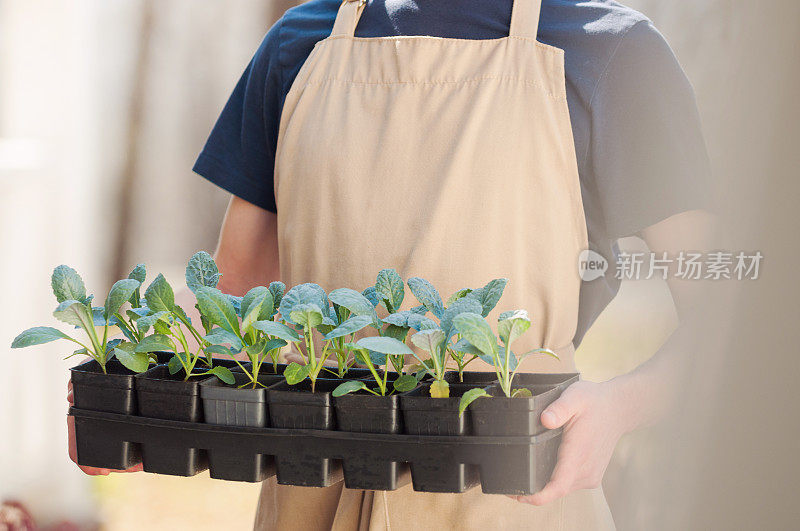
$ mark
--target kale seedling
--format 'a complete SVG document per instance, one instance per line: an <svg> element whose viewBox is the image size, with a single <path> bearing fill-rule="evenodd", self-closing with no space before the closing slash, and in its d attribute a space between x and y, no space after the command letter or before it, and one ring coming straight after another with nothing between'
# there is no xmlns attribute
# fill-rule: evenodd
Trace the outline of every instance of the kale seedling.
<svg viewBox="0 0 800 531"><path fill-rule="evenodd" d="M93 296L87 294L84 282L75 270L65 265L55 267L51 279L53 292L59 304L53 314L59 320L83 330L88 340L84 342L51 327L34 327L23 332L13 340L11 348L19 348L46 343L60 339L72 341L81 347L68 357L81 354L90 355L100 366L103 373L107 373L106 364L115 355L124 366L135 372L142 372L147 369L150 360L147 355L138 355L133 352L134 342L139 340L142 335L138 328L129 324L119 312L125 303L138 299L138 292L141 282L137 277L144 278L144 266L138 266L131 274L131 278L120 280L113 285L102 307L92 307ZM121 328L132 342L128 343L120 339L108 340L116 326Z"/></svg>
<svg viewBox="0 0 800 531"><path fill-rule="evenodd" d="M204 291L202 309L207 313L202 313L204 320L212 326L217 323L220 328L213 329L203 338L211 345L206 348L206 352L231 356L250 381L240 387L250 385L254 388L260 385L258 378L262 366L266 359L272 359L273 373L277 374L277 365L280 352L287 343L286 341L269 335L259 326L260 322L271 322L276 313L275 300L281 298L286 286L279 282L273 282L269 288L260 285L252 289L240 300L238 312L233 300L229 297L220 297ZM225 305L226 309L223 314L229 313L232 308L237 317L241 317L241 322L235 324L231 321L218 319L219 315L214 306L210 312L208 297L218 297L218 303ZM251 363L251 371L247 370L235 357L238 353L244 351ZM231 345L225 348L224 344Z"/></svg>
<svg viewBox="0 0 800 531"><path fill-rule="evenodd" d="M479 313L485 318L493 310L501 298L508 280L504 278L500 278L491 281L481 288L474 290L468 288L460 290L451 297L452 303L448 301L448 307L452 307L458 304L465 304L461 300L473 300L479 303L481 308ZM459 381L463 383L463 374L468 364L480 357L473 349L465 348L469 345L459 341L460 337L457 337L457 342L449 347L450 356L455 363L459 376ZM468 360L466 355L472 355Z"/></svg>
<svg viewBox="0 0 800 531"><path fill-rule="evenodd" d="M286 324L276 323L269 325L260 324L265 332L298 345L301 340L300 336L289 326L294 326L302 332L302 339L305 349L298 348L306 363L302 365L293 362L284 370L284 377L289 385L295 385L308 377L311 381L311 387L314 392L317 379L324 368L325 362L333 355L340 338L354 334L363 328L375 322L371 315L354 315L337 326L338 316L331 306L327 295L323 289L316 284L307 283L296 286L289 290L281 301L280 314ZM324 335L321 344L321 353L317 355L314 334L315 330Z"/></svg>
<svg viewBox="0 0 800 531"><path fill-rule="evenodd" d="M375 308L376 304L363 294L349 288L341 288L333 291L329 294L329 299L333 304L332 318L335 322L336 326L325 331L324 339L332 342L331 349L337 359L338 371L334 373L326 368L325 370L340 378L344 378L356 360L350 356L350 352L345 345L349 342L354 341L356 332L367 326L380 330L382 322L378 317Z"/></svg>
<svg viewBox="0 0 800 531"><path fill-rule="evenodd" d="M395 269L383 269L378 273L375 286L366 290L365 294L368 298L372 297L386 308L388 316L382 320L388 326L380 331L380 336L393 338L404 343L411 328L409 321L409 313L424 315L428 310L423 306L417 307L409 311L401 311L400 309L405 297L405 285L402 279ZM405 365L405 355L389 355L388 359L396 372L403 374Z"/></svg>
<svg viewBox="0 0 800 531"><path fill-rule="evenodd" d="M530 397L531 393L527 388L512 390L512 382L522 360L530 355L538 353L546 354L558 359L557 354L546 348L535 349L518 357L511 351L511 344L530 328L531 322L525 309L502 313L498 320L498 333L503 344L499 344L497 338L483 316L475 313L462 313L454 318L454 324L464 340L480 352L480 357L494 366L500 386L506 397ZM463 394L459 407L460 415L476 398L492 396L482 389L473 389Z"/></svg>
<svg viewBox="0 0 800 531"><path fill-rule="evenodd" d="M383 370L381 375L375 366L386 365L390 356L405 356L413 353L405 343L390 337L366 337L361 339L356 344L350 343L346 347L353 351L358 362L367 366L374 378L378 386L377 390L370 389L364 381L357 380L344 382L333 391L332 395L336 397L359 391L365 391L377 396L386 396L396 392L405 392L414 389L419 382L413 375L400 375L392 384L393 389L389 391L388 386L389 370Z"/></svg>
<svg viewBox="0 0 800 531"><path fill-rule="evenodd" d="M149 313L137 320L138 327L153 327L154 334L143 338L135 348L135 352L145 352L168 351L174 354L167 364L171 375L183 369L187 379L200 374L214 374L226 383L232 384L235 379L228 368L213 366L212 353L206 350L212 343L204 338L203 334L195 328L184 310L175 303L174 291L163 275L159 274L145 291L145 301ZM241 339L239 332L238 319L230 299L215 288L221 276L214 261L208 253L200 251L189 260L185 274L187 285L196 295L198 308L201 312L201 322L208 336L214 323L235 334ZM197 363L201 360L208 370L202 372L195 372ZM197 348L191 349L185 329L197 344Z"/></svg>

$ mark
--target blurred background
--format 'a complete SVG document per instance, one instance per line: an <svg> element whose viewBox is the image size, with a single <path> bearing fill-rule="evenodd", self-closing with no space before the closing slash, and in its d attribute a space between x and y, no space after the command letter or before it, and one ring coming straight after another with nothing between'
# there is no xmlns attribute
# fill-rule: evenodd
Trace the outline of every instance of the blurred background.
<svg viewBox="0 0 800 531"><path fill-rule="evenodd" d="M94 478L85 477L67 458L65 411L69 361L58 344L13 353L6 347L18 332L35 324L50 324L49 310L54 304L48 278L54 265L67 263L81 272L91 292L104 292L138 262L146 262L151 280L158 271L179 284L186 259L198 249L213 251L228 195L191 172L192 165L226 99L267 29L293 2L282 0L232 0L200 3L195 0L0 0L0 357L0 499L24 502L42 528L76 529L246 529L252 525L259 485L212 481L206 476L175 478L139 474ZM760 238L771 227L789 233L772 232L775 261L797 237L796 138L794 134L800 43L796 30L800 12L796 2L779 0L765 3L724 0L663 1L631 0L625 3L647 14L666 36L695 87L716 178L722 219L728 221L729 248L754 250L768 243ZM749 417L750 430L726 431L720 423L711 435L701 429L724 417L717 406L768 417L756 406L759 390L774 397L774 387L753 385L761 370L771 366L770 382L786 379L780 391L792 396L795 372L780 368L797 325L775 309L783 303L797 311L796 284L783 284L766 269L764 283L746 287L751 293L727 293L728 310L770 308L788 320L770 319L771 330L754 328L750 356L776 338L783 342L769 359L741 364L724 340L732 326L722 313L709 348L729 357L707 356L696 369L704 375L723 374L730 367L747 368L748 380L723 379L735 387L694 395L678 431L665 438L662 427L641 430L622 439L605 479L606 493L619 529L750 529L750 505L778 515L777 500L788 490L774 481L766 491L753 488L771 468L751 458L756 451L742 435L765 432ZM586 378L601 381L630 370L651 356L677 323L671 299L662 281L625 282L620 294L592 328L578 351L578 363ZM776 297L766 306L744 301L766 294ZM643 242L628 238L621 247L640 250ZM734 468L733 484L722 482L722 471ZM787 428L790 408L772 428ZM716 527L724 512L731 521L728 527ZM740 316L740 331L755 322ZM788 460L774 474L788 474ZM701 501L713 490L718 498ZM686 479L699 470L706 476Z"/></svg>

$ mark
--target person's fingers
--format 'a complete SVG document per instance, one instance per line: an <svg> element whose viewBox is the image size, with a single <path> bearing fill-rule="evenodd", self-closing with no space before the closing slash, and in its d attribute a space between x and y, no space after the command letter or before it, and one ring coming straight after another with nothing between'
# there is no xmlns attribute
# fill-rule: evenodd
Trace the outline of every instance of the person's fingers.
<svg viewBox="0 0 800 531"><path fill-rule="evenodd" d="M521 496L517 497L517 501L528 504L538 506L546 505L568 494L569 490L569 485L563 480L552 480L539 492L530 496Z"/></svg>
<svg viewBox="0 0 800 531"><path fill-rule="evenodd" d="M110 474L112 470L84 466L78 465L79 469L86 474L92 476L100 476L98 475L106 476Z"/></svg>
<svg viewBox="0 0 800 531"><path fill-rule="evenodd" d="M582 394L577 392L571 391L569 387L560 397L546 408L540 417L543 425L549 429L555 429L563 426L579 412L583 405Z"/></svg>

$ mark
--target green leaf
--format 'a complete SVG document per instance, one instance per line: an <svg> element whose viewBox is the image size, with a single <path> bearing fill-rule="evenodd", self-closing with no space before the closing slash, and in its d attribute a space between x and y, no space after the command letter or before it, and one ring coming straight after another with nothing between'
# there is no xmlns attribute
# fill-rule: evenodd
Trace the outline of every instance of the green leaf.
<svg viewBox="0 0 800 531"><path fill-rule="evenodd" d="M384 331L382 335L386 337L396 339L397 341L404 342L407 336L410 329L405 327L402 327L394 325L388 325Z"/></svg>
<svg viewBox="0 0 800 531"><path fill-rule="evenodd" d="M446 306L449 307L455 302L460 299L470 294L473 290L469 288L464 288L457 291L449 297L446 303Z"/></svg>
<svg viewBox="0 0 800 531"><path fill-rule="evenodd" d="M308 376L309 370L309 366L305 365L300 365L292 361L286 368L284 372L284 377L289 385L295 385L303 381Z"/></svg>
<svg viewBox="0 0 800 531"><path fill-rule="evenodd" d="M436 380L431 384L430 389L430 394L432 398L447 398L450 396L449 389L449 385L447 381L441 380Z"/></svg>
<svg viewBox="0 0 800 531"><path fill-rule="evenodd" d="M146 265L142 263L137 264L129 274L127 278L137 280L141 284L145 283L146 275Z"/></svg>
<svg viewBox="0 0 800 531"><path fill-rule="evenodd" d="M334 397L338 397L361 390L367 389L366 384L362 381L354 380L356 381L348 381L344 382L335 388L331 395Z"/></svg>
<svg viewBox="0 0 800 531"><path fill-rule="evenodd" d="M93 323L95 327L101 327L106 325L107 319L106 321L105 311L105 307L93 307L92 310L93 319ZM118 319L113 315L108 316L108 322L109 326L114 326L119 324Z"/></svg>
<svg viewBox="0 0 800 531"><path fill-rule="evenodd" d="M76 300L65 300L57 307L53 314L58 319L63 322L82 328L88 332L94 325L94 319L92 311L84 304Z"/></svg>
<svg viewBox="0 0 800 531"><path fill-rule="evenodd" d="M327 319L323 319L323 324L319 325L317 328L323 335L328 333L335 329L340 323L336 309L333 306L329 306L328 309ZM325 317L325 313L323 310L323 317Z"/></svg>
<svg viewBox="0 0 800 531"><path fill-rule="evenodd" d="M419 348L433 354L438 353L445 340L445 335L443 331L439 329L432 329L419 332L411 336L412 343Z"/></svg>
<svg viewBox="0 0 800 531"><path fill-rule="evenodd" d="M504 343L508 345L513 342L531 327L531 323L526 310L516 310L502 313L498 321L498 334Z"/></svg>
<svg viewBox="0 0 800 531"><path fill-rule="evenodd" d="M138 318L136 322L138 327L142 332L146 332L150 327L154 326L156 322L160 321L168 324L172 324L172 314L167 311L160 311Z"/></svg>
<svg viewBox="0 0 800 531"><path fill-rule="evenodd" d="M104 316L107 319L117 313L123 304L129 301L133 295L135 290L140 287L140 282L133 279L123 279L116 282L112 287L106 299Z"/></svg>
<svg viewBox="0 0 800 531"><path fill-rule="evenodd" d="M204 351L208 354L222 356L234 356L240 351L236 349L231 349L218 344L213 344L215 345L210 345L204 348Z"/></svg>
<svg viewBox="0 0 800 531"><path fill-rule="evenodd" d="M229 344L238 351L243 347L242 342L240 338L227 330L220 328L215 328L203 338L212 345L216 345Z"/></svg>
<svg viewBox="0 0 800 531"><path fill-rule="evenodd" d="M229 298L218 289L210 287L203 286L198 288L195 293L200 312L212 323L230 332L240 338L239 321L233 304Z"/></svg>
<svg viewBox="0 0 800 531"><path fill-rule="evenodd" d="M323 315L321 309L315 304L300 304L294 306L290 314L291 319L293 322L305 327L306 326L313 328L323 323Z"/></svg>
<svg viewBox="0 0 800 531"><path fill-rule="evenodd" d="M176 353L169 361L167 365L170 374L173 375L179 373L183 369L183 365L181 362L182 358L185 362L185 356L186 355L182 356Z"/></svg>
<svg viewBox="0 0 800 531"><path fill-rule="evenodd" d="M161 351L167 351L176 352L176 348L175 345L171 339L165 335L159 334L153 334L155 335L148 336L142 339L135 348L135 352L141 352L145 353Z"/></svg>
<svg viewBox="0 0 800 531"><path fill-rule="evenodd" d="M453 351L465 354L468 354L478 356L482 356L485 354L478 349L467 340L463 338L457 342L450 347Z"/></svg>
<svg viewBox="0 0 800 531"><path fill-rule="evenodd" d="M420 315L422 316L426 314L429 310L424 306L415 306L417 307L412 307L410 311Z"/></svg>
<svg viewBox="0 0 800 531"><path fill-rule="evenodd" d="M536 354L543 354L551 357L557 360L560 360L559 356L551 350L546 348L539 348L532 350L521 355L520 355L518 359L520 363L526 358L531 355Z"/></svg>
<svg viewBox="0 0 800 531"><path fill-rule="evenodd" d="M402 355L413 354L410 348L402 342L389 337L366 337L357 341L356 345L361 348L389 355Z"/></svg>
<svg viewBox="0 0 800 531"><path fill-rule="evenodd" d="M463 415L464 412L470 404L479 398L486 397L492 397L484 389L480 388L476 388L468 391L463 394L459 404L459 416Z"/></svg>
<svg viewBox="0 0 800 531"><path fill-rule="evenodd" d="M413 375L407 374L399 377L393 382L393 386L396 392L401 393L410 391L416 388L418 384L418 381Z"/></svg>
<svg viewBox="0 0 800 531"><path fill-rule="evenodd" d="M146 265L141 263L136 265L132 271L129 274L127 278L135 280L139 282L140 286L135 289L129 300L133 308L140 306L140 298L141 300L140 288L144 283L146 279Z"/></svg>
<svg viewBox="0 0 800 531"><path fill-rule="evenodd" d="M264 348L265 352L268 352L285 347L288 343L284 340L280 339L270 339L266 344Z"/></svg>
<svg viewBox="0 0 800 531"><path fill-rule="evenodd" d="M266 345L266 341L262 336L256 343L252 345L248 345L244 347L244 351L248 356L251 361L256 360L263 354Z"/></svg>
<svg viewBox="0 0 800 531"><path fill-rule="evenodd" d="M241 306L243 298L244 297L240 297L228 294L224 294L229 300L234 309L235 313L237 317L241 317Z"/></svg>
<svg viewBox="0 0 800 531"><path fill-rule="evenodd" d="M404 299L404 291L405 287L402 279L395 269L384 269L378 274L375 286L376 291L379 298L386 306L390 314L398 311Z"/></svg>
<svg viewBox="0 0 800 531"><path fill-rule="evenodd" d="M172 311L174 306L174 293L172 288L163 275L159 274L145 291L145 299L149 308L154 312L163 311Z"/></svg>
<svg viewBox="0 0 800 531"><path fill-rule="evenodd" d="M51 284L53 292L58 302L62 303L69 300L76 300L83 303L87 303L87 295L85 286L83 281L79 274L71 267L64 265L60 265L54 269L51 278Z"/></svg>
<svg viewBox="0 0 800 531"><path fill-rule="evenodd" d="M429 318L421 315L413 315L409 317L408 322L409 327L417 331L436 329L440 329L440 326L436 322Z"/></svg>
<svg viewBox="0 0 800 531"><path fill-rule="evenodd" d="M199 288L204 287L216 288L221 276L218 269L217 265L209 253L201 251L191 257L186 267L185 274L186 284L192 292L196 293Z"/></svg>
<svg viewBox="0 0 800 531"><path fill-rule="evenodd" d="M445 334L446 340L449 340L457 331L453 323L453 319L458 315L462 313L473 313L480 314L482 311L482 306L478 301L470 298L462 298L453 303L443 314L440 325Z"/></svg>
<svg viewBox="0 0 800 531"><path fill-rule="evenodd" d="M253 323L254 328L261 331L270 336L282 339L288 342L299 342L301 338L295 330L281 323L274 321L265 320Z"/></svg>
<svg viewBox="0 0 800 531"><path fill-rule="evenodd" d="M135 351L135 345L131 343L121 343L113 350L115 358L120 361L123 366L136 373L140 373L145 371L148 369L150 360L148 354L145 352L139 352Z"/></svg>
<svg viewBox="0 0 800 531"><path fill-rule="evenodd" d="M361 293L349 288L341 288L333 291L329 294L329 298L333 303L348 309L353 315L360 316L369 316L374 324L378 325L379 322L375 308L371 301Z"/></svg>
<svg viewBox="0 0 800 531"><path fill-rule="evenodd" d="M324 336L325 341L353 334L364 328L372 323L372 317L365 315L355 315Z"/></svg>
<svg viewBox="0 0 800 531"><path fill-rule="evenodd" d="M529 398L533 396L531 391L529 389L523 388L519 388L521 389L516 389L512 391L511 396L513 398Z"/></svg>
<svg viewBox="0 0 800 531"><path fill-rule="evenodd" d="M400 327L409 328L409 321L413 319L418 319L421 317L414 312L406 310L393 313L388 315L381 321L384 323L389 324Z"/></svg>
<svg viewBox="0 0 800 531"><path fill-rule="evenodd" d="M140 307L138 308L132 308L127 310L126 312L131 319L135 321L142 317L144 317L150 314L150 309L146 307Z"/></svg>
<svg viewBox="0 0 800 531"><path fill-rule="evenodd" d="M469 312L459 314L454 318L453 323L455 327L464 339L465 339L479 350L488 355L493 355L497 354L497 340L491 328L481 315Z"/></svg>
<svg viewBox="0 0 800 531"><path fill-rule="evenodd" d="M117 347L120 345L124 345L129 344L122 339L120 338L114 338L116 339L109 340L106 344L106 353L110 353L111 352Z"/></svg>
<svg viewBox="0 0 800 531"><path fill-rule="evenodd" d="M371 286L362 291L362 295L375 307L379 306L380 300L375 286Z"/></svg>
<svg viewBox="0 0 800 531"><path fill-rule="evenodd" d="M263 286L259 286L252 289L242 298L241 309L242 320L241 329L243 333L247 334L254 322L269 319L273 314L273 296L269 289Z"/></svg>
<svg viewBox="0 0 800 531"><path fill-rule="evenodd" d="M169 335L171 334L171 329L169 324L162 320L158 320L153 324L153 329L156 334Z"/></svg>
<svg viewBox="0 0 800 531"><path fill-rule="evenodd" d="M183 308L176 304L175 304L173 308L173 312L181 321L186 323L191 324L191 320Z"/></svg>
<svg viewBox="0 0 800 531"><path fill-rule="evenodd" d="M280 311L281 315L286 322L290 324L299 324L292 321L291 314L296 306L310 304L316 305L321 315L323 310L327 311L330 306L326 293L319 285L311 283L305 283L293 287L283 297L280 304ZM328 324L333 324L329 317L323 316L323 322L330 321Z"/></svg>
<svg viewBox="0 0 800 531"><path fill-rule="evenodd" d="M219 380L229 385L233 385L235 383L235 379L233 374L231 370L226 367L220 366L214 366L205 373L215 375Z"/></svg>
<svg viewBox="0 0 800 531"><path fill-rule="evenodd" d="M437 317L441 319L444 309L441 297L439 293L433 285L428 281L419 277L413 277L408 280L409 288L417 299L423 306Z"/></svg>
<svg viewBox="0 0 800 531"><path fill-rule="evenodd" d="M502 278L492 280L485 287L472 291L467 297L477 300L481 304L482 308L481 316L486 317L497 304L502 296L504 290L509 279Z"/></svg>
<svg viewBox="0 0 800 531"><path fill-rule="evenodd" d="M370 361L373 365L377 367L384 366L387 364L387 354L370 350L367 353ZM366 360L364 360L362 354L361 358L360 363L366 365Z"/></svg>
<svg viewBox="0 0 800 531"><path fill-rule="evenodd" d="M282 282L278 281L274 281L270 283L268 290L269 289L273 297L273 314L267 318L271 318L278 309L284 295L286 289L286 285Z"/></svg>
<svg viewBox="0 0 800 531"><path fill-rule="evenodd" d="M71 339L70 337L59 330L51 327L39 326L41 327L34 327L24 331L15 338L12 343L11 348L22 348L30 346L48 343L60 339Z"/></svg>

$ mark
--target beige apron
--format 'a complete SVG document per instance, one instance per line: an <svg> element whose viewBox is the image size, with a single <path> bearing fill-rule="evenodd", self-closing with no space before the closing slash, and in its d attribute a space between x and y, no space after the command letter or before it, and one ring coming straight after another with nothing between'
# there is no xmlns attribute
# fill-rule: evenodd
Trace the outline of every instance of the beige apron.
<svg viewBox="0 0 800 531"><path fill-rule="evenodd" d="M560 352L561 362L543 357L526 360L525 370L551 372L574 370L572 339L576 328L580 282L577 270L578 253L587 247L585 221L566 94L563 51L536 41L541 0L515 0L509 37L490 40L468 40L425 37L355 38L354 33L364 3L345 1L339 11L331 36L316 45L288 93L281 118L275 172L281 276L287 285L316 281L327 290L345 286L361 289L373 284L380 268L395 267L403 277L422 276L435 284L445 297L464 287L478 288L493 278L510 278L504 297L489 319L494 322L501 311L523 308L529 310L534 325L514 349L520 352L543 345ZM601 491L581 491L540 509L504 497L483 495L478 488L462 495L415 493L409 485L390 493L349 490L340 484L324 489L277 486L274 478L264 484L255 527L262 529L580 529L614 528ZM410 292L403 305L405 310L417 304Z"/></svg>

